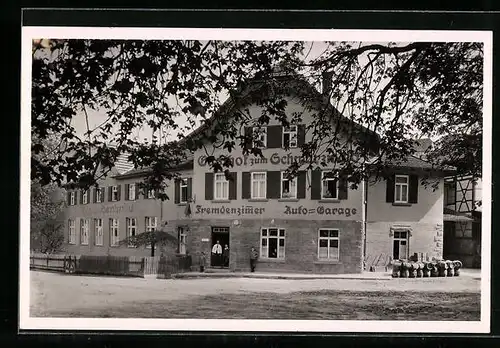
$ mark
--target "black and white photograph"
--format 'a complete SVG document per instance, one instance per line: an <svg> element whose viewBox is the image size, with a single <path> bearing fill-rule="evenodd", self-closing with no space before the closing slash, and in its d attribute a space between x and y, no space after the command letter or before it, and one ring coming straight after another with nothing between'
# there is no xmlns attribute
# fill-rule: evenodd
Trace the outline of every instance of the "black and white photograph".
<svg viewBox="0 0 500 348"><path fill-rule="evenodd" d="M29 27L22 28L22 52L20 278L20 326L27 329L128 330L487 333L490 329L492 33L483 31L313 30Z"/></svg>

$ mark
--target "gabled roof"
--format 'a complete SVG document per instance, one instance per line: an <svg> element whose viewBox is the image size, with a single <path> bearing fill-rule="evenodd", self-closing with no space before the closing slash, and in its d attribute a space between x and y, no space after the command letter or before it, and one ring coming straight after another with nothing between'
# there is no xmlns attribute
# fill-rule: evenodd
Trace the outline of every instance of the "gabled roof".
<svg viewBox="0 0 500 348"><path fill-rule="evenodd" d="M122 174L119 174L112 177L119 180L124 179L140 177L145 175L151 172L151 168L139 168L137 169L132 169ZM186 170L193 169L193 159L189 159L183 163L179 164L178 166L172 167L170 169L171 171L182 170Z"/></svg>

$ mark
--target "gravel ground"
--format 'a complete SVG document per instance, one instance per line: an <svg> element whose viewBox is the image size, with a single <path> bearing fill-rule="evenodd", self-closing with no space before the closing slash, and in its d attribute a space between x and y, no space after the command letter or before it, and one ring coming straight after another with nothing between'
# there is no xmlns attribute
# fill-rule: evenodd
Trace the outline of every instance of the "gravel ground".
<svg viewBox="0 0 500 348"><path fill-rule="evenodd" d="M208 278L190 279L152 279L70 275L38 271L31 271L30 306L31 316L42 316L54 311L58 312L71 311L78 308L100 308L126 305L139 302L162 301L194 300L200 297L219 294L276 293L282 294L307 291L337 290L339 291L427 292L480 293L480 282L477 277L467 275L451 278L395 279L385 280L321 279L294 280L276 279L235 278L213 279Z"/></svg>

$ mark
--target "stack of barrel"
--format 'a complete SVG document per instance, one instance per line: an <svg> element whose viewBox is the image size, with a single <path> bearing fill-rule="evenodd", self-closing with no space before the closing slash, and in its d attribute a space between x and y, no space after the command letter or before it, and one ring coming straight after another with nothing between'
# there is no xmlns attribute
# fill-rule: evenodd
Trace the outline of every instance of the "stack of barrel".
<svg viewBox="0 0 500 348"><path fill-rule="evenodd" d="M447 260L429 261L431 262L416 261L397 260L393 261L392 276L394 278L411 278L434 277L451 277L460 275L460 270L462 266L462 262L458 260L453 261Z"/></svg>

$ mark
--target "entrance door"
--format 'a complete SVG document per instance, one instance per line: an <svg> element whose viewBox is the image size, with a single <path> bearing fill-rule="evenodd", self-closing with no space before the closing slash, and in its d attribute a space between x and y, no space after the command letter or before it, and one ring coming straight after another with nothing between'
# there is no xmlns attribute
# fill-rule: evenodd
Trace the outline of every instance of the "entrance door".
<svg viewBox="0 0 500 348"><path fill-rule="evenodd" d="M212 227L211 254L211 267L228 268L229 266L229 248L225 252L226 246L230 248L229 241L229 227Z"/></svg>
<svg viewBox="0 0 500 348"><path fill-rule="evenodd" d="M408 246L408 232L406 231L395 231L394 233L393 250L393 258L394 260L403 259L408 259L408 255L409 251Z"/></svg>

